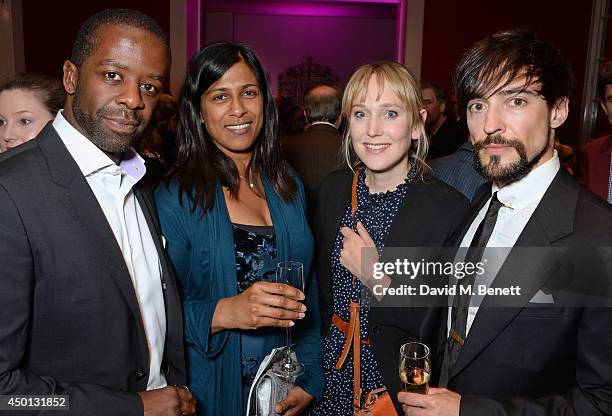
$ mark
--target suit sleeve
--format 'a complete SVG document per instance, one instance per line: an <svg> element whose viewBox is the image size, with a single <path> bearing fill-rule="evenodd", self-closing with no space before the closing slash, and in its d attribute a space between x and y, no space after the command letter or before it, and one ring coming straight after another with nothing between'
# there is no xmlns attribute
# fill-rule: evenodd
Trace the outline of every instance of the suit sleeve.
<svg viewBox="0 0 612 416"><path fill-rule="evenodd" d="M113 389L99 385L83 383L68 383L48 376L36 374L23 368L27 355L32 311L36 306L33 301L36 292L33 256L25 227L16 204L7 190L0 184L0 257L2 261L2 272L0 276L0 358L0 395L20 394L69 395L69 411L63 413L73 415L93 415L106 416L143 415L142 402L137 394ZM21 415L36 414L56 414L57 412L38 411L34 412L20 411ZM79 342L75 335L74 342Z"/></svg>

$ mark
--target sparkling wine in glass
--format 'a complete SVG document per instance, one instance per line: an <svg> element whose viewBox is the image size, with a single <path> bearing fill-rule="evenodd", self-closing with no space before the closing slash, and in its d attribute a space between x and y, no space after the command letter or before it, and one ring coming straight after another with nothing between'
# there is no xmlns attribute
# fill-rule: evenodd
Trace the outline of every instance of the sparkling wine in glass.
<svg viewBox="0 0 612 416"><path fill-rule="evenodd" d="M277 265L276 276L277 283L283 283L296 288L304 293L304 272L302 263L294 261L281 262ZM284 359L274 364L273 369L274 374L283 378L294 378L303 373L304 369L303 365L296 360L292 358L291 351L291 327L286 327L286 354Z"/></svg>
<svg viewBox="0 0 612 416"><path fill-rule="evenodd" d="M423 394L427 394L431 371L430 355L429 348L424 344L417 342L405 343L400 349L399 360L399 373L403 386L403 391Z"/></svg>

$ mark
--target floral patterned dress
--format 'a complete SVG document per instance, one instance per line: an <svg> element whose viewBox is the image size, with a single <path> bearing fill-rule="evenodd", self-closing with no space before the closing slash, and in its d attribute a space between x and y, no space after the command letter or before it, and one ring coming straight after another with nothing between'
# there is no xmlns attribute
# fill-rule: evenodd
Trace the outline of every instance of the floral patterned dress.
<svg viewBox="0 0 612 416"><path fill-rule="evenodd" d="M273 226L253 226L237 224L232 224L235 245L237 281L238 293L242 293L254 283L260 281L275 282L275 277L277 253L277 244ZM264 351L265 339L264 335L270 332L272 328L262 328L255 330L241 332L241 357L243 400L243 408L246 412L246 407L249 391L261 362L270 351Z"/></svg>
<svg viewBox="0 0 612 416"><path fill-rule="evenodd" d="M365 181L365 170L360 173L357 184L357 196L358 206L354 219L349 202L342 219L340 228L345 226L354 228L357 220L362 223L380 251L384 247L384 243L399 207L404 199L411 183L415 178L417 170L411 169L404 183L400 184L395 190L382 193L370 193ZM345 335L332 324L324 341L323 350L323 364L326 381L323 397L314 407L309 415L326 416L353 416L353 352L350 352L342 367L338 370L335 366L341 354L346 341ZM370 292L340 263L340 253L343 237L338 229L331 255L332 295L333 312L346 322L350 319L350 302L357 302L361 303L360 319L361 339L369 339L368 326ZM380 372L370 344L361 344L360 362L362 397L362 403L369 392L384 386Z"/></svg>

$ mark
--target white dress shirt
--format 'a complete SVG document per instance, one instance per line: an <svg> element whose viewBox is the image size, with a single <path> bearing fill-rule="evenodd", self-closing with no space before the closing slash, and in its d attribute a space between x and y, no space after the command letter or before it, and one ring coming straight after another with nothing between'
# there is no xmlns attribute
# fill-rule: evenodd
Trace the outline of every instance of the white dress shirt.
<svg viewBox="0 0 612 416"><path fill-rule="evenodd" d="M150 362L149 376L147 390L163 387L167 385L161 369L166 333L166 319L164 301L161 283L161 266L153 238L142 210L133 192L133 187L145 174L144 160L132 149L125 152L118 167L109 157L64 119L61 110L53 121L53 126L83 174L99 203L113 232L122 253L134 287L143 322L149 350Z"/></svg>
<svg viewBox="0 0 612 416"><path fill-rule="evenodd" d="M556 149L552 158L533 170L523 179L500 188L495 185L492 186L491 195L497 191L497 198L503 205L499 210L495 226L485 247L496 248L492 250L485 250L482 258L486 260L485 273L481 276L476 276L475 284L485 284L489 286L499 271L504 261L525 227L560 168L560 163ZM469 228L459 247L469 247L479 225L485 216L489 206L491 197L481 209ZM472 302L468 312L466 331L467 336L478 311L478 307ZM448 316L448 326L449 332L452 324L451 315L451 307L449 307ZM461 250L464 257L467 250ZM498 248L509 248L502 251Z"/></svg>

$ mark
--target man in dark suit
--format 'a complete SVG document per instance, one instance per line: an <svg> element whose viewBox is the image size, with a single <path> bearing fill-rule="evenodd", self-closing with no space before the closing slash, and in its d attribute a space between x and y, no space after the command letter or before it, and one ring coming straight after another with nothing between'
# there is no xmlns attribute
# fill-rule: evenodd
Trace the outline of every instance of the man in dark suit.
<svg viewBox="0 0 612 416"><path fill-rule="evenodd" d="M467 132L464 125L449 117L445 114L446 110L447 94L438 84L431 82L424 82L422 85L422 92L424 104L427 111L426 129L430 142L427 157L430 160L446 156L451 154L457 150L467 139Z"/></svg>
<svg viewBox="0 0 612 416"><path fill-rule="evenodd" d="M195 403L189 391L171 385L184 385L186 380L182 336L182 315L177 287L165 254L153 197L147 186L143 161L131 147L149 122L168 72L170 52L167 38L151 18L139 12L115 9L101 12L89 18L78 31L71 58L63 65L63 81L67 94L66 106L35 140L2 155L0 165L0 254L2 260L0 296L0 395L67 395L71 415L190 415L195 413Z"/></svg>
<svg viewBox="0 0 612 416"><path fill-rule="evenodd" d="M441 180L459 191L471 201L473 199L476 192L486 181L476 168L474 163L478 163L475 158L472 144L467 140L453 154L432 160L429 164L435 177Z"/></svg>
<svg viewBox="0 0 612 416"><path fill-rule="evenodd" d="M588 142L581 147L578 158L578 162L577 178L594 193L598 195L609 203L612 203L612 178L611 171L612 149L612 134L608 134ZM598 83L598 91L600 99L600 105L606 117L609 124L612 125L612 60L605 64Z"/></svg>
<svg viewBox="0 0 612 416"><path fill-rule="evenodd" d="M312 218L316 204L316 196L322 179L340 166L340 151L342 139L338 131L341 119L341 106L342 94L338 88L326 85L316 85L306 90L304 98L304 104L308 125L305 131L298 135L288 137L285 141L283 148L288 162L297 172L303 181L306 193L309 218Z"/></svg>
<svg viewBox="0 0 612 416"><path fill-rule="evenodd" d="M571 79L569 65L556 48L527 31L513 30L495 34L476 43L464 56L456 71L455 84L461 110L466 113L470 136L484 174L492 183L483 187L457 236L457 242L467 250L466 261L484 262L491 279L488 283L472 274L461 280L456 287L485 288L485 297L472 296L469 290L453 296L442 338L446 339L441 352L440 388L431 388L429 394L399 393L406 415L612 415L612 335L612 311L609 306L610 270L609 257L596 255L601 248L612 246L612 214L608 206L571 178L561 166L554 148L554 132L567 118ZM585 292L586 303L578 289L593 289L595 283L602 299ZM519 291L501 293L517 286ZM491 247L506 247L501 252Z"/></svg>

